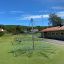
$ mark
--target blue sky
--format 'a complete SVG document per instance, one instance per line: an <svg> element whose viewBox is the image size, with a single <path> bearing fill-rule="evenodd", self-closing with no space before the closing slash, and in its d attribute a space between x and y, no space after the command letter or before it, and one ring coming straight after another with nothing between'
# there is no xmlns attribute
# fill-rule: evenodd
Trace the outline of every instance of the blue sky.
<svg viewBox="0 0 64 64"><path fill-rule="evenodd" d="M47 26L48 25L48 21L49 15L50 13L54 13L54 12L59 16L63 18L64 18L64 0L0 0L0 24L11 25L31 25L30 22L31 24L30 19L33 18L34 24L34 25L43 26Z"/></svg>

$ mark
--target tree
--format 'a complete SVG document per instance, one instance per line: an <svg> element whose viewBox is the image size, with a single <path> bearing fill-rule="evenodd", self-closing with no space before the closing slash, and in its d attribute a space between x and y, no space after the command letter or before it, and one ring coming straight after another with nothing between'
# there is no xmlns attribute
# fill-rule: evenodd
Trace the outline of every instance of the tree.
<svg viewBox="0 0 64 64"><path fill-rule="evenodd" d="M16 30L16 34L19 34L23 32L23 30L20 25L17 25L15 29Z"/></svg>
<svg viewBox="0 0 64 64"><path fill-rule="evenodd" d="M0 28L5 29L5 26L1 24L0 23Z"/></svg>
<svg viewBox="0 0 64 64"><path fill-rule="evenodd" d="M49 17L49 25L56 26L61 26L62 24L62 19L58 16L55 14L50 14Z"/></svg>
<svg viewBox="0 0 64 64"><path fill-rule="evenodd" d="M0 32L0 37L4 35L4 32Z"/></svg>
<svg viewBox="0 0 64 64"><path fill-rule="evenodd" d="M64 25L64 19L62 19L62 25Z"/></svg>
<svg viewBox="0 0 64 64"><path fill-rule="evenodd" d="M33 30L34 30L33 22L33 18L31 18L32 30L32 37L33 47L33 51L35 49L34 46L35 46L34 43L34 34Z"/></svg>

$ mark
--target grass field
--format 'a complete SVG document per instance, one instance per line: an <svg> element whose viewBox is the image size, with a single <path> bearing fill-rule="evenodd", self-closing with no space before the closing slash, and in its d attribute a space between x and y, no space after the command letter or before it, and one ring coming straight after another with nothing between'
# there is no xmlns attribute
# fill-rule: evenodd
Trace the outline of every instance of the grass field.
<svg viewBox="0 0 64 64"><path fill-rule="evenodd" d="M19 35L21 36L14 35L16 36L12 35L5 35L1 37L0 38L0 64L64 64L64 46L53 44L47 43L49 42L44 42L43 40L39 38L35 38L35 50L32 50L32 44L31 35ZM20 37L22 42L19 44L14 40L15 38L19 37ZM16 56L15 57L13 51L15 51ZM12 44L13 42L13 46Z"/></svg>

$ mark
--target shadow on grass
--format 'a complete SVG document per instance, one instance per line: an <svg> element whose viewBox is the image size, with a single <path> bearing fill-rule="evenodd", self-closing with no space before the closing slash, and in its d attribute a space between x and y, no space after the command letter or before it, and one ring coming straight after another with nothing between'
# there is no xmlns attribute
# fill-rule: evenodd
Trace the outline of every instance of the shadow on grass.
<svg viewBox="0 0 64 64"><path fill-rule="evenodd" d="M7 53L12 53L14 57L16 57L22 55L28 55L26 56L31 57L33 53L33 50L31 49L16 49L18 50L13 50Z"/></svg>
<svg viewBox="0 0 64 64"><path fill-rule="evenodd" d="M18 57L19 56L24 55L28 57L30 57L34 56L34 52L36 56L37 55L39 54L39 55L48 59L49 59L49 55L54 54L55 54L55 50L51 49L44 49L44 47L41 51L41 49L35 49L35 50L28 48L24 48L26 49L19 49L10 51L9 53L12 53L14 57Z"/></svg>

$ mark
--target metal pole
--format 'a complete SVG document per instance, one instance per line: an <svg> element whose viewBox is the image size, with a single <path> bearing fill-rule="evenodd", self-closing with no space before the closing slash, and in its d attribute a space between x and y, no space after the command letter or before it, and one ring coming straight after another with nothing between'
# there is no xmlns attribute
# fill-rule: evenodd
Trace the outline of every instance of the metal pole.
<svg viewBox="0 0 64 64"><path fill-rule="evenodd" d="M34 27L33 26L33 19L31 17L32 29L32 37L33 47L33 51L34 49L34 36L33 31Z"/></svg>

